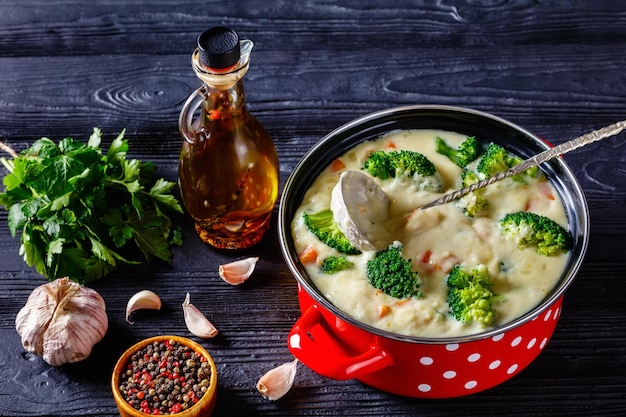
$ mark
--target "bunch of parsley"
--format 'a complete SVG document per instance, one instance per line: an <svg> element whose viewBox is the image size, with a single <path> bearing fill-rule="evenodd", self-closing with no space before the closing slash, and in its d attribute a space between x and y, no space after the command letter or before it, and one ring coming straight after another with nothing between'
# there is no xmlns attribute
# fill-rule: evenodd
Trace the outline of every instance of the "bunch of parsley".
<svg viewBox="0 0 626 417"><path fill-rule="evenodd" d="M182 212L181 205L171 192L176 183L154 178L156 167L153 163L126 159L129 144L124 138L124 131L114 139L105 155L100 147L102 132L95 127L86 145L71 138L62 139L58 144L47 138L41 138L12 160L0 159L9 172L2 180L6 191L0 194L0 203L8 210L8 227L13 237L21 230L20 252L26 263L50 280L66 276L77 282L84 283L101 278L120 266L140 263L142 258L149 261L155 258L171 263L170 245L182 245L181 229L173 224L167 213Z"/></svg>

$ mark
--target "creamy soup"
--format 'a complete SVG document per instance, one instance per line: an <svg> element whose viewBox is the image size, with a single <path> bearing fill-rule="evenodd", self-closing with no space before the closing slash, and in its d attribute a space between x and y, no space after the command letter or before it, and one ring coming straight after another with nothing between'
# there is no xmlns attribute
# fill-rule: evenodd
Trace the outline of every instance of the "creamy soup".
<svg viewBox="0 0 626 417"><path fill-rule="evenodd" d="M527 178L524 183L508 178L487 187L483 193L489 204L486 211L477 217L467 217L457 203L453 202L424 210L416 217L414 209L460 187L461 169L446 157L436 152L435 141L438 136L457 148L467 137L454 132L427 130L394 131L377 140L361 143L339 158L342 164L333 163L321 173L306 193L293 219L292 228L296 250L300 253L312 244L317 252L317 261L305 263L305 269L322 295L343 311L363 323L397 334L426 337L450 337L477 333L486 330L479 323L462 324L448 313L446 275L455 264L471 268L483 264L487 266L493 282L493 290L501 299L493 305L497 318L495 325L501 325L521 316L540 303L560 278L568 255L545 256L537 254L534 248L518 249L516 242L501 235L497 222L506 214L518 211L531 211L548 217L567 228L567 218L558 194L548 181ZM401 300L382 293L369 283L366 276L366 262L375 256L374 250L347 257L355 265L351 268L334 274L323 274L319 263L327 257L340 254L320 242L307 228L302 219L302 212L312 213L330 208L331 192L343 170L361 170L371 150L392 148L419 151L434 163L444 185L440 192L421 190L405 181L373 179L382 187L390 200L391 228L395 240L403 244L403 257L412 259L414 270L418 272L423 296Z"/></svg>

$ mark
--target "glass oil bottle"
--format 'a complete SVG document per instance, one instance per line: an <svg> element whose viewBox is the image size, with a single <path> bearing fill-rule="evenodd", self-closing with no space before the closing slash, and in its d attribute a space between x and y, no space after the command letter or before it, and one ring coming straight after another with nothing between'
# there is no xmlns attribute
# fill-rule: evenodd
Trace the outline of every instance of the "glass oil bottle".
<svg viewBox="0 0 626 417"><path fill-rule="evenodd" d="M249 67L249 57L254 43L249 40L240 40L238 34L229 28L216 27L203 32L198 38L198 46L192 55L192 67L203 83L189 98L182 108L179 119L179 130L184 140L180 151L178 172L181 195L185 208L194 221L196 231L203 241L219 249L243 249L258 243L270 225L270 218L278 196L279 176L278 157L273 141L259 121L250 114L246 106L243 79Z"/></svg>

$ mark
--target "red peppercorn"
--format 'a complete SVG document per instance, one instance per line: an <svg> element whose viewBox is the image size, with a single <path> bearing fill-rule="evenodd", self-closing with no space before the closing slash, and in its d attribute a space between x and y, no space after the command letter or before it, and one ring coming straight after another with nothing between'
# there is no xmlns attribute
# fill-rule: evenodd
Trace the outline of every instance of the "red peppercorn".
<svg viewBox="0 0 626 417"><path fill-rule="evenodd" d="M182 406L178 403L177 403L173 405L170 410L171 413L178 413L182 410Z"/></svg>
<svg viewBox="0 0 626 417"><path fill-rule="evenodd" d="M145 395L143 391L138 391L136 395L138 399L142 400L143 398L144 400Z"/></svg>

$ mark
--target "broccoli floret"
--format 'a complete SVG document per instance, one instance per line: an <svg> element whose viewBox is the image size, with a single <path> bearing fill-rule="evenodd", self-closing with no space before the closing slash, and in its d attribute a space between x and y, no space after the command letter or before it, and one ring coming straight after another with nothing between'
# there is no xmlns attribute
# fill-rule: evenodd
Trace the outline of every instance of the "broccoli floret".
<svg viewBox="0 0 626 417"><path fill-rule="evenodd" d="M442 186L442 180L436 175L437 171L435 166L427 157L416 151L404 150L387 152L378 150L371 153L366 160L362 168L367 171L370 175L384 180L390 178L404 179L409 178L417 184L420 188L435 191L439 191Z"/></svg>
<svg viewBox="0 0 626 417"><path fill-rule="evenodd" d="M315 213L303 213L303 220L308 229L321 241L325 244L341 253L350 254L361 254L360 250L354 247L337 225L334 220L332 211L329 208Z"/></svg>
<svg viewBox="0 0 626 417"><path fill-rule="evenodd" d="M475 170L485 178L495 175L523 162L523 159L517 156L511 154L502 147L496 144L491 143L479 161ZM538 167L534 166L523 172L531 178L538 178L541 176L541 172ZM521 174L517 174L510 178L519 182L526 182Z"/></svg>
<svg viewBox="0 0 626 417"><path fill-rule="evenodd" d="M486 265L481 265L469 270L457 264L450 272L447 278L448 293L447 300L451 315L457 320L463 323L477 322L485 326L491 325L495 322L496 316L496 312L491 306L498 298L492 291L492 284Z"/></svg>
<svg viewBox="0 0 626 417"><path fill-rule="evenodd" d="M487 208L488 202L484 195L484 188L469 193L457 200L456 205L462 209L465 215L469 217L474 217ZM464 171L461 176L461 185L463 189L476 183L480 180L477 174L473 171Z"/></svg>
<svg viewBox="0 0 626 417"><path fill-rule="evenodd" d="M351 268L354 264L348 260L345 256L331 256L324 259L321 267L322 271L327 274L333 274Z"/></svg>
<svg viewBox="0 0 626 417"><path fill-rule="evenodd" d="M366 160L362 169L366 170L372 176L384 180L395 176L395 167L389 154L381 150L377 150L369 154L368 158Z"/></svg>
<svg viewBox="0 0 626 417"><path fill-rule="evenodd" d="M403 247L399 242L395 242L386 249L377 253L366 265L366 272L368 281L376 288L393 297L400 299L412 297L421 297L420 284L418 273L412 270L412 263L411 259L406 259L402 257L402 251Z"/></svg>
<svg viewBox="0 0 626 417"><path fill-rule="evenodd" d="M539 178L542 174L537 165L533 167L531 167L524 171L524 174L532 178ZM512 167L521 163L525 160L517 156L511 155L509 154L507 161L508 167ZM525 182L524 177L518 174L512 177L515 180L519 182Z"/></svg>
<svg viewBox="0 0 626 417"><path fill-rule="evenodd" d="M458 149L454 148L446 143L445 140L439 137L436 138L436 151L441 154L447 157L459 167L464 168L470 163L478 158L480 151L479 141L473 136L468 136L461 144Z"/></svg>
<svg viewBox="0 0 626 417"><path fill-rule="evenodd" d="M567 230L550 218L531 212L526 212L521 211L508 214L500 220L499 225L502 234L508 238L516 239L518 248L523 249L529 247L534 247L539 254L549 256L566 252L571 248L573 239L571 235Z"/></svg>
<svg viewBox="0 0 626 417"><path fill-rule="evenodd" d="M413 176L416 174L425 177L433 175L436 173L436 166L425 156L418 152L406 150L401 150L399 151L393 151L389 153L396 171L396 176L401 175Z"/></svg>
<svg viewBox="0 0 626 417"><path fill-rule="evenodd" d="M383 179L391 178L403 175L412 176L416 174L422 176L428 176L436 174L436 168L432 162L422 154L418 152L408 150L404 150L387 152L381 150L377 150L369 154L365 162L363 168L371 175Z"/></svg>
<svg viewBox="0 0 626 417"><path fill-rule="evenodd" d="M491 143L484 154L479 161L476 167L476 171L486 177L490 177L498 173L506 170L515 165L515 159L509 155L507 150L497 144Z"/></svg>

